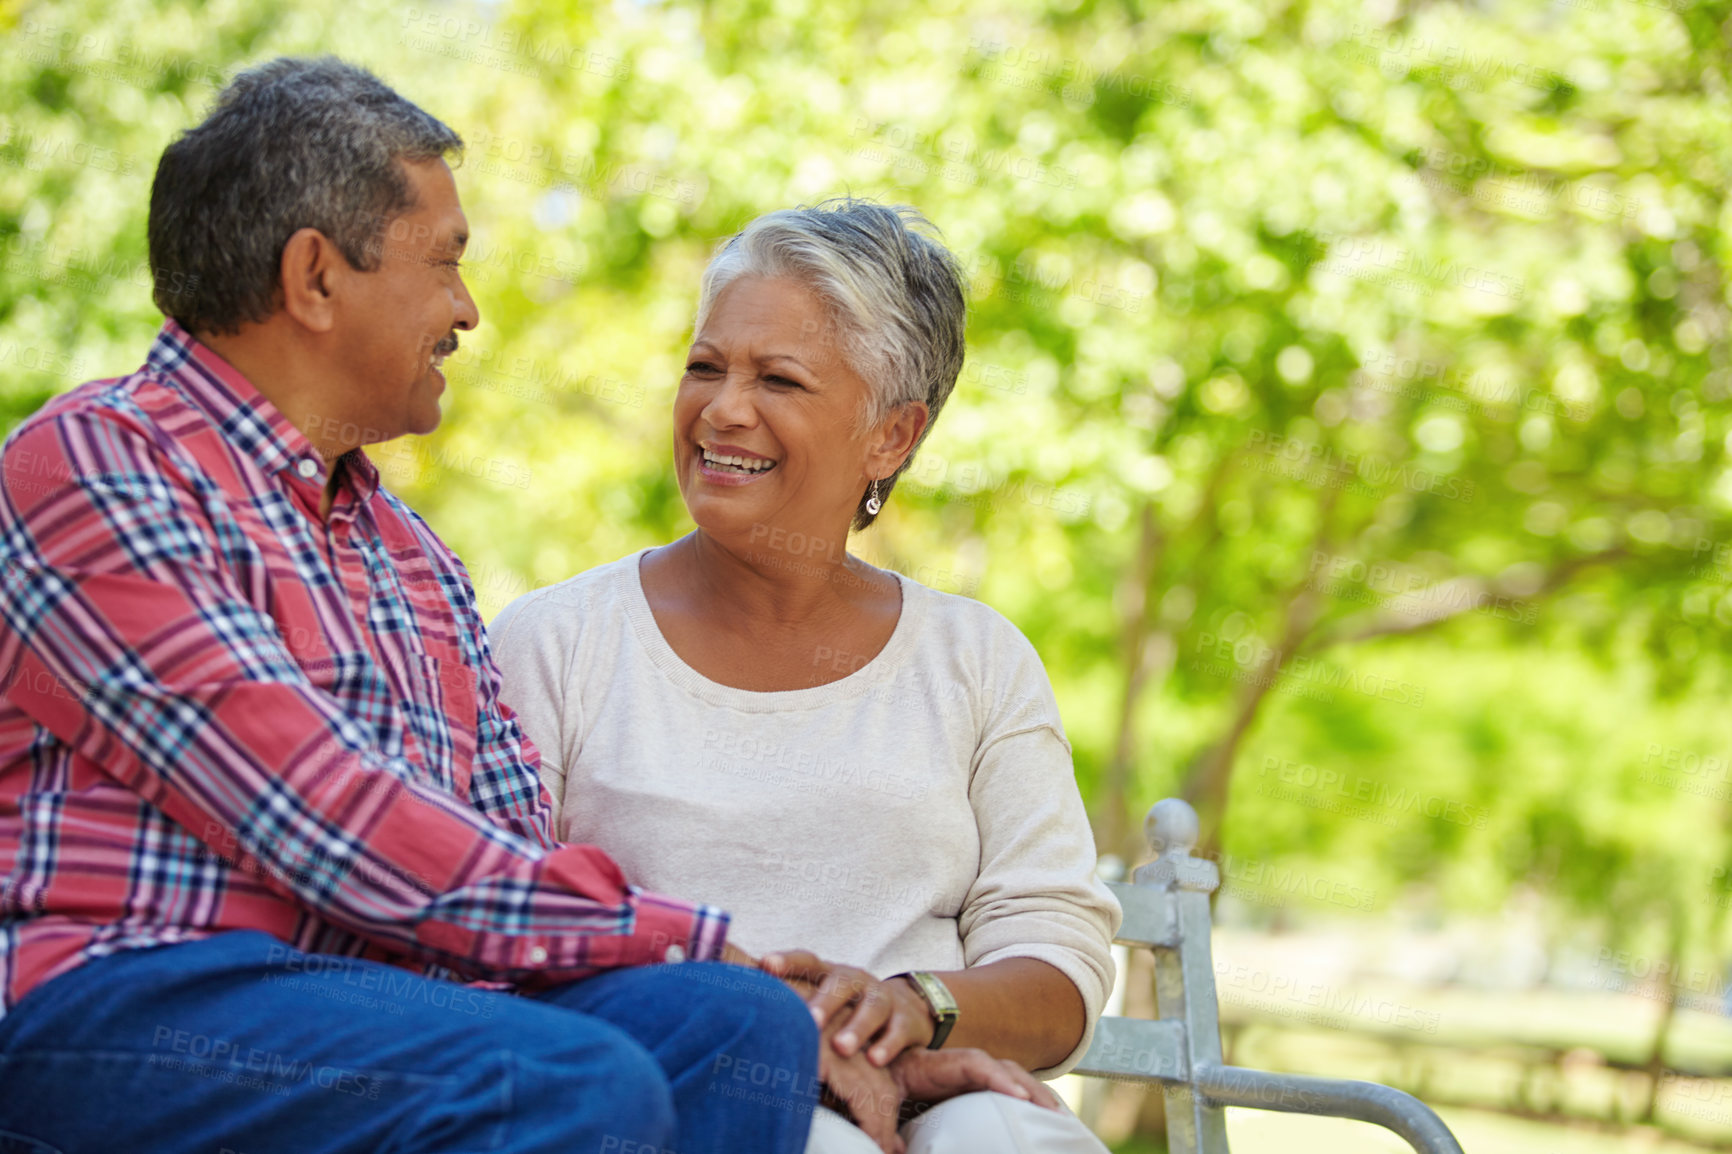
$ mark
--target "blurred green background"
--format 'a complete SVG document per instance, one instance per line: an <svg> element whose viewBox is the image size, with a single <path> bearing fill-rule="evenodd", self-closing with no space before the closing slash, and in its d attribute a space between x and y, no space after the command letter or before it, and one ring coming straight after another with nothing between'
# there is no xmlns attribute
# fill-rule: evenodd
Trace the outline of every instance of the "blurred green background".
<svg viewBox="0 0 1732 1154"><path fill-rule="evenodd" d="M1171 793L1194 801L1223 872L1217 975L1230 1044L1239 1063L1390 1080L1439 1103L1472 1150L1678 1150L1732 1146L1732 1034L1724 1020L1731 896L1732 368L1727 339L1732 113L1728 5L1684 0L1482 3L1019 0L444 3L0 3L0 430L78 381L135 369L157 325L145 262L145 210L157 155L237 69L275 55L333 52L367 66L465 135L459 185L474 231L467 272L484 321L450 366L445 422L433 437L377 449L388 477L470 564L484 609L689 528L668 468L669 413L703 264L717 243L762 211L847 193L919 206L942 230L972 278L968 367L921 457L855 552L943 590L982 598L1015 619L1047 659L1103 853L1136 857L1145 807ZM1250 1114L1234 1121L1240 1149L1395 1149L1363 1126ZM1116 1089L1088 1106L1110 1139L1157 1150L1136 1094Z"/></svg>

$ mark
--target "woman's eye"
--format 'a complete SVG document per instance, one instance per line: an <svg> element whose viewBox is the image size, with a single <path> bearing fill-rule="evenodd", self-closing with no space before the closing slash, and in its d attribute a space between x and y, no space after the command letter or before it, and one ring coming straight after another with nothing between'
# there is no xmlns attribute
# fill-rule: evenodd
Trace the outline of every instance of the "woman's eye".
<svg viewBox="0 0 1732 1154"><path fill-rule="evenodd" d="M707 374L719 371L713 364L706 362L701 362L695 361L688 364L686 371L689 374Z"/></svg>
<svg viewBox="0 0 1732 1154"><path fill-rule="evenodd" d="M799 388L805 388L801 383L785 377L774 375L767 375L764 379L768 382L774 384Z"/></svg>

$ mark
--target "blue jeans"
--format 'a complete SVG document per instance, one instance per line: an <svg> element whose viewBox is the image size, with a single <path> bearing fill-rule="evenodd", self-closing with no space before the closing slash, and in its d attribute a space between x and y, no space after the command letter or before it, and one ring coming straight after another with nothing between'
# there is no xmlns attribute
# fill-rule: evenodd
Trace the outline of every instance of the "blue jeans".
<svg viewBox="0 0 1732 1154"><path fill-rule="evenodd" d="M355 958L301 954L266 934L243 930L192 943L123 952L88 963L37 987L0 1021L0 1154L339 1154L465 1154L474 1150L504 1154L679 1154L803 1151L816 1095L816 1029L800 999L781 982L754 971L709 962L621 969L528 996L489 993Z"/></svg>

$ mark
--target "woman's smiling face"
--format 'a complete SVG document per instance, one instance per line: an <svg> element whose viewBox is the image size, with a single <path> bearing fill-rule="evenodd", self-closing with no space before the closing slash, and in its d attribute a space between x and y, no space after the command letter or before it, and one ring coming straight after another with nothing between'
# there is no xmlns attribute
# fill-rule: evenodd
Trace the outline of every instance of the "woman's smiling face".
<svg viewBox="0 0 1732 1154"><path fill-rule="evenodd" d="M723 539L759 540L771 528L838 534L837 548L870 477L888 474L896 464L881 465L875 437L856 426L870 387L847 363L838 344L838 330L823 299L796 279L744 276L721 290L693 342L674 406L675 462L680 490L694 521L710 535Z"/></svg>

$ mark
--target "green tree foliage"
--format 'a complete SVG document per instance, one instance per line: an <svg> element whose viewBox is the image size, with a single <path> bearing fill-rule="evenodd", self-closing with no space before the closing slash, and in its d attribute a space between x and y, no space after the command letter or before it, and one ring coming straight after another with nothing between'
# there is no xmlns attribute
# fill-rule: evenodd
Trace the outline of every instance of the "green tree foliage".
<svg viewBox="0 0 1732 1154"><path fill-rule="evenodd" d="M1141 806L1182 789L1229 852L1321 862L1375 894L1423 880L1482 904L1526 881L1628 933L1645 920L1711 936L1728 852L1723 807L1688 789L1732 743L1711 721L1732 615L1726 178L1732 159L1725 4L1621 0L1513 4L1004 2L491 4L142 4L69 0L8 8L0 96L0 419L10 424L77 380L134 368L156 322L144 269L144 214L155 157L236 69L279 53L335 52L371 68L462 131L470 144L458 180L475 231L468 271L484 320L452 365L446 422L434 437L377 451L390 479L470 561L484 607L684 530L668 463L668 412L703 264L715 244L761 211L846 193L917 205L939 225L972 276L969 368L926 450L857 552L1007 611L1042 649L1058 686L1103 849L1129 853Z"/></svg>

